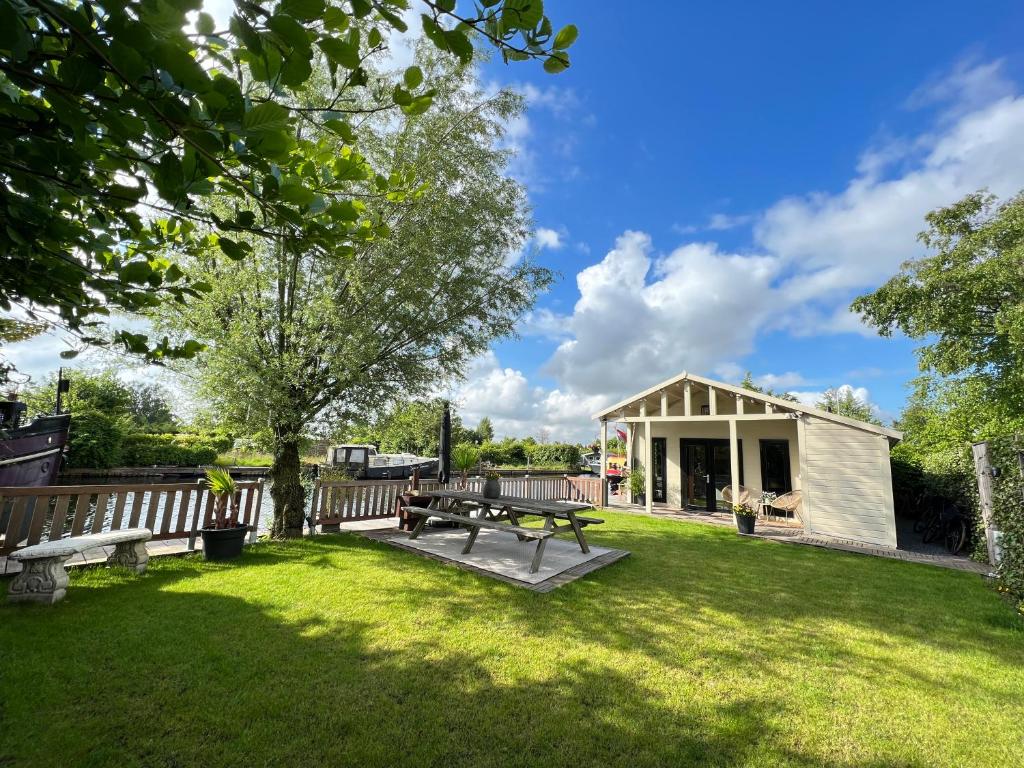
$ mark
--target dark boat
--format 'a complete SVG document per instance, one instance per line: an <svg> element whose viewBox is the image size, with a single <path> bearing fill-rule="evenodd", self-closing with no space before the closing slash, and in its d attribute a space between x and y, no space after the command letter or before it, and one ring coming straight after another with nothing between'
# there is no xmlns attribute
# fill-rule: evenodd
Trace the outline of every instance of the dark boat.
<svg viewBox="0 0 1024 768"><path fill-rule="evenodd" d="M39 415L27 423L22 424L27 407L23 402L9 401L0 401L0 487L23 486L44 486L53 484L61 467L68 436L70 414Z"/></svg>
<svg viewBox="0 0 1024 768"><path fill-rule="evenodd" d="M0 403L0 487L26 486L31 487L53 485L64 462L64 454L69 434L70 414L62 413L62 396L70 390L70 381L64 377L62 367L58 373L55 408L52 415L39 414L31 421L23 424L27 405L12 398Z"/></svg>
<svg viewBox="0 0 1024 768"><path fill-rule="evenodd" d="M402 479L412 477L414 470L419 469L422 477L437 473L438 458L419 457L413 454L380 454L374 445L349 444L329 447L326 467L345 471L356 479Z"/></svg>

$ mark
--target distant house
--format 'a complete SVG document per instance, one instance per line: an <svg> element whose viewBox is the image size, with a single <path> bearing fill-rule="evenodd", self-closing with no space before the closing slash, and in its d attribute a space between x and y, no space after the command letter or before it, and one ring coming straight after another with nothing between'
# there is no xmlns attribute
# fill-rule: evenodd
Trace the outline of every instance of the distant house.
<svg viewBox="0 0 1024 768"><path fill-rule="evenodd" d="M601 439L605 446L608 421L627 423L628 463L646 468L646 511L661 507L732 511L723 495L728 487L732 498L740 498L741 488L781 494L796 490L802 495L799 517L806 532L849 539L886 547L897 546L889 453L889 448L903 437L900 432L684 372L679 375L602 410L593 417L602 422Z"/></svg>

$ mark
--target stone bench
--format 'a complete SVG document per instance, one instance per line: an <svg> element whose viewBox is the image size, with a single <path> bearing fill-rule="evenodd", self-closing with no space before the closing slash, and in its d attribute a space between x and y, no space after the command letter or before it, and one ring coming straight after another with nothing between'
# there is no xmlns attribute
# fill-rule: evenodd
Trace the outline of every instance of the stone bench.
<svg viewBox="0 0 1024 768"><path fill-rule="evenodd" d="M13 602L34 602L53 604L64 598L68 581L64 563L72 556L95 548L114 545L116 550L107 558L108 565L129 568L140 574L146 570L149 557L145 544L152 536L151 530L144 528L127 529L61 539L38 544L10 553L9 559L21 562L22 570L15 575L9 586L8 601Z"/></svg>

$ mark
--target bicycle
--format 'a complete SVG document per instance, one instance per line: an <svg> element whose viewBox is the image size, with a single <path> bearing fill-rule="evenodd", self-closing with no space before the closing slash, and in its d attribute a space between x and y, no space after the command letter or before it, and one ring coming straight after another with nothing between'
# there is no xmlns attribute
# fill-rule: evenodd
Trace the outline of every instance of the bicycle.
<svg viewBox="0 0 1024 768"><path fill-rule="evenodd" d="M966 544L970 533L969 518L958 505L947 500L940 500L921 517L925 523L922 539L924 543L930 543L941 538L946 549L952 554L959 554Z"/></svg>

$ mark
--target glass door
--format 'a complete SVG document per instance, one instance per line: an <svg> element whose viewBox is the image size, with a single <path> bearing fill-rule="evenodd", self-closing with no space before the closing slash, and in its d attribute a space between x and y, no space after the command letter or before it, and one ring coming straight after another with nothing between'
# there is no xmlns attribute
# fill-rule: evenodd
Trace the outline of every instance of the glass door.
<svg viewBox="0 0 1024 768"><path fill-rule="evenodd" d="M681 449L683 476L682 480L683 492L683 502L685 507L708 508L708 497L707 490L709 478L706 441L692 441L683 439L681 443Z"/></svg>
<svg viewBox="0 0 1024 768"><path fill-rule="evenodd" d="M686 507L702 509L709 511L730 511L729 504L722 498L722 491L732 483L729 440L700 440L683 438L681 442L683 501ZM740 465L740 484L743 478L742 457L742 441L738 441Z"/></svg>
<svg viewBox="0 0 1024 768"><path fill-rule="evenodd" d="M667 461L666 450L666 438L652 438L652 486L653 490L652 501L663 503L667 502L666 487Z"/></svg>

